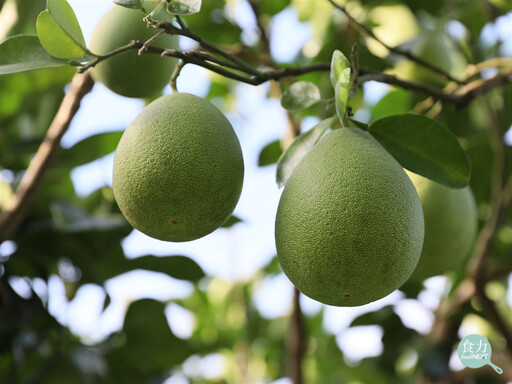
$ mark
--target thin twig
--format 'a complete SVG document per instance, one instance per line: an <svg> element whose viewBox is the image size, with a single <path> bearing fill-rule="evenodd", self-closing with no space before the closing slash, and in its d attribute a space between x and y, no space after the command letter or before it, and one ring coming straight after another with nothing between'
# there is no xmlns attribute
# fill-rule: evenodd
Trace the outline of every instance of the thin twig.
<svg viewBox="0 0 512 384"><path fill-rule="evenodd" d="M468 265L467 274L474 279L477 286L485 283L483 280L485 275L484 266L484 260L489 252L496 231L498 226L503 207L502 201L503 187L503 180L506 162L505 155L505 149L499 122L497 121L487 98L483 98L483 103L487 112L494 154L495 163L493 169L491 205L491 212L484 226L481 231L472 259Z"/></svg>
<svg viewBox="0 0 512 384"><path fill-rule="evenodd" d="M350 21L358 27L364 34L378 42L391 52L403 56L412 61L438 74L451 81L453 81L459 84L463 84L462 81L455 78L445 71L437 66L416 56L408 50L400 47L392 47L385 43L374 34L373 31L366 27L360 23L352 16L348 12L345 7L337 4L332 0L327 0L336 8L344 13Z"/></svg>
<svg viewBox="0 0 512 384"><path fill-rule="evenodd" d="M456 95L443 92L441 89L421 83L403 80L395 76L375 71L371 71L371 72L358 77L358 84L361 85L369 81L375 81L397 86L404 89L422 93L429 95L438 100L442 100L450 103L455 104L460 100Z"/></svg>
<svg viewBox="0 0 512 384"><path fill-rule="evenodd" d="M43 141L39 147L37 152L31 161L8 207L0 215L0 243L8 239L15 233L22 221L43 179L46 172L50 166L52 160L59 148L60 140L68 128L80 105L81 99L91 90L94 83L88 72L81 74L76 74L73 78L70 87L61 104L59 109L50 126Z"/></svg>
<svg viewBox="0 0 512 384"><path fill-rule="evenodd" d="M171 87L173 91L173 93L178 93L177 84L177 80L180 74L182 69L185 65L186 64L183 60L179 60L174 69L169 82Z"/></svg>
<svg viewBox="0 0 512 384"><path fill-rule="evenodd" d="M251 83L251 79L248 77L228 70L221 66L213 64L203 59L197 58L194 54L190 54L177 50L171 49L166 50L162 50L160 54L163 56L167 56L176 57L182 60L186 63L190 63L195 64L216 73L228 78L242 82Z"/></svg>
<svg viewBox="0 0 512 384"><path fill-rule="evenodd" d="M412 109L412 113L418 114L422 114L432 108L436 101L433 97L430 96L425 99L417 103Z"/></svg>
<svg viewBox="0 0 512 384"><path fill-rule="evenodd" d="M187 29L187 27L185 23L181 17L177 15L176 14L175 18L177 22L182 29Z"/></svg>
<svg viewBox="0 0 512 384"><path fill-rule="evenodd" d="M270 52L270 44L268 35L264 25L261 19L259 11L259 1L255 0L249 0L249 4L252 10L256 20L256 24L258 28L261 41L263 46L263 50L266 52Z"/></svg>
<svg viewBox="0 0 512 384"><path fill-rule="evenodd" d="M358 46L356 42L352 45L350 57L351 63L352 73L352 77L350 87L350 97L353 97L355 95L358 79L359 74L358 59Z"/></svg>
<svg viewBox="0 0 512 384"><path fill-rule="evenodd" d="M203 52L195 51L191 51L186 54L188 54L196 58L214 63L219 65L223 67L234 69L238 71L239 67L235 64L231 62L227 61Z"/></svg>
<svg viewBox="0 0 512 384"><path fill-rule="evenodd" d="M257 69L248 64L231 53L227 52L213 44L207 41L187 28L178 28L171 23L167 22L160 22L157 27L164 29L167 33L171 34L175 34L187 37L197 42L201 46L210 52L215 53L229 60L238 65L240 69L254 76L258 76L260 73Z"/></svg>
<svg viewBox="0 0 512 384"><path fill-rule="evenodd" d="M78 69L78 73L83 73L96 65L100 62L125 52L132 50L135 48L140 48L143 44L135 40L124 46L118 48L112 51L107 54L100 56L83 66Z"/></svg>
<svg viewBox="0 0 512 384"><path fill-rule="evenodd" d="M512 67L512 58L506 57L496 57L498 58L493 58L473 65L471 64L467 66L466 73L466 79L469 79L487 69L493 68L508 67Z"/></svg>
<svg viewBox="0 0 512 384"><path fill-rule="evenodd" d="M282 78L299 76L305 74L313 72L322 71L326 72L330 70L330 63L318 63L307 66L301 67L288 67L276 70L270 70L262 73L258 76L254 77L252 83L254 85L258 85L263 83L269 80L278 80Z"/></svg>
<svg viewBox="0 0 512 384"><path fill-rule="evenodd" d="M261 72L256 76L247 76L227 70L223 67L233 68L233 64L219 65L215 65L211 63L226 63L212 56L207 56L203 53L193 52L188 53L177 50L165 50L153 47L149 47L149 52L158 53L164 56L170 56L179 58L188 63L192 63L212 71L225 77L252 85L259 85L271 80L279 80L288 77L292 77L319 71L327 71L331 68L329 63L318 63L302 67L289 67L276 70L269 70L265 72ZM237 72L246 73L240 68L236 68Z"/></svg>
<svg viewBox="0 0 512 384"><path fill-rule="evenodd" d="M166 31L161 31L156 34L143 43L142 47L139 49L138 54L138 55L142 55L143 53L147 51L148 47L156 40L163 35L166 34Z"/></svg>
<svg viewBox="0 0 512 384"><path fill-rule="evenodd" d="M492 323L496 328L501 335L506 341L506 347L510 354L512 354L512 334L508 326L504 320L502 316L496 307L495 302L490 299L485 292L485 287L479 284L477 284L476 292L478 296L479 300L483 307L485 311L489 316Z"/></svg>
<svg viewBox="0 0 512 384"><path fill-rule="evenodd" d="M499 74L487 80L480 79L467 84L466 86L456 92L448 93L442 90L425 84L403 80L391 75L385 74L380 72L365 70L366 74L359 77L358 84L361 85L365 82L370 81L375 81L397 86L404 89L422 93L432 96L435 99L452 104L457 108L461 108L465 106L475 98L497 87L512 83L512 71L507 73Z"/></svg>

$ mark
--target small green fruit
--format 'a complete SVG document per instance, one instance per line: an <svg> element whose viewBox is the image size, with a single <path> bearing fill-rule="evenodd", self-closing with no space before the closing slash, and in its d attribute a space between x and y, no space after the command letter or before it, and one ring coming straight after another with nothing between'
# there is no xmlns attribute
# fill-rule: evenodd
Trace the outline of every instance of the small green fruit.
<svg viewBox="0 0 512 384"><path fill-rule="evenodd" d="M101 82L114 92L123 96L139 98L149 98L159 93L168 83L175 67L177 59L168 57L163 58L157 54L147 53L139 56L136 50L131 50L102 61L93 68L92 73L94 80ZM94 31L91 39L90 48L93 53L103 55L128 44L133 40L144 42L159 32L155 29L147 29L147 23L143 21L144 14L140 10L130 9L116 5L101 19ZM174 49L178 48L178 37L169 35L162 35L151 45L155 47Z"/></svg>
<svg viewBox="0 0 512 384"><path fill-rule="evenodd" d="M452 189L413 173L407 172L416 188L422 204L425 222L425 235L423 248L419 263L410 279L417 280L422 280L428 277L442 274L451 270L464 262L473 244L477 228L477 216L475 202L470 188Z"/></svg>
<svg viewBox="0 0 512 384"><path fill-rule="evenodd" d="M162 240L179 242L197 239L210 233L219 227L229 218L237 203L242 189L244 170L241 148L233 128L225 116L211 103L194 95L179 93L161 97L149 104L125 131L119 143L114 158L113 189L116 200L126 219L138 230L152 237Z"/></svg>
<svg viewBox="0 0 512 384"><path fill-rule="evenodd" d="M278 257L284 272L298 289L307 296L326 304L340 306L353 306L362 305L382 298L401 286L410 276L417 264L421 251L424 233L423 216L419 199L413 185L398 162L369 134L359 129L342 128L332 132L315 145L294 170L284 189L277 212L275 233Z"/></svg>

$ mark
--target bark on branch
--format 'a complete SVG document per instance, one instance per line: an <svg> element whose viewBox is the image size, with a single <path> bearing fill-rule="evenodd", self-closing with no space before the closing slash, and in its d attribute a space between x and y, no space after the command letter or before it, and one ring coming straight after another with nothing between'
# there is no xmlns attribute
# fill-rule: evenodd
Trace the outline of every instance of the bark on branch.
<svg viewBox="0 0 512 384"><path fill-rule="evenodd" d="M292 380L293 384L302 384L303 382L302 364L305 346L303 317L300 302L300 292L294 287L293 309L290 319L290 328L288 336L287 354L288 358L288 375Z"/></svg>
<svg viewBox="0 0 512 384"><path fill-rule="evenodd" d="M39 147L37 152L31 161L7 209L0 214L0 243L10 238L15 233L22 221L44 177L46 171L49 167L53 158L58 150L61 139L79 108L81 100L91 90L94 83L88 72L81 74L76 74L73 78L68 91L63 100L58 111L51 124L43 141Z"/></svg>

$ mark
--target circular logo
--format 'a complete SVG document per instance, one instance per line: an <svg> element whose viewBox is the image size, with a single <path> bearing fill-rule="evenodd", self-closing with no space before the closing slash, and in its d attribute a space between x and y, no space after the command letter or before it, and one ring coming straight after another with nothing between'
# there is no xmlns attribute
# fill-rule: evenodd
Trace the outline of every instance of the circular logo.
<svg viewBox="0 0 512 384"><path fill-rule="evenodd" d="M458 348L458 356L461 362L465 367L474 368L479 368L485 365L490 365L497 373L502 374L503 370L491 362L492 349L487 337L476 334L472 334L463 338L460 342Z"/></svg>

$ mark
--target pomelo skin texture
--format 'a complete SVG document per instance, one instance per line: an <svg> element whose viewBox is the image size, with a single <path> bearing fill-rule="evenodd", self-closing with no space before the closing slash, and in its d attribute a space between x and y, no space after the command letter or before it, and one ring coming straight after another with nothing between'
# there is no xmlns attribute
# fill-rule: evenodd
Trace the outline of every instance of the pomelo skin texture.
<svg viewBox="0 0 512 384"><path fill-rule="evenodd" d="M439 275L449 271L462 264L468 256L476 235L477 227L477 218L476 205L470 188L452 189L413 173L407 172L417 190L423 209L425 224L425 235L423 248L419 263L411 278L418 281L435 275Z"/></svg>
<svg viewBox="0 0 512 384"><path fill-rule="evenodd" d="M168 83L178 60L168 57L163 58L159 55L148 53L138 56L137 50L134 49L112 57L105 60L96 65L91 72L95 81L100 81L112 91L123 96L138 98L149 98L161 91ZM157 29L147 29L147 23L143 21L144 13L139 10L131 9L120 6L115 6L99 21L92 35L90 46L91 51L96 54L103 55L128 44L133 40L144 42L156 34ZM178 48L178 37L169 35L162 35L151 46L174 49Z"/></svg>
<svg viewBox="0 0 512 384"><path fill-rule="evenodd" d="M275 229L277 253L282 269L294 285L303 293L311 298L326 304L338 306L356 306L366 304L384 297L398 288L408 279L416 266L420 256L424 233L424 223L420 201L412 183L398 162L369 134L359 129L341 128L330 133L317 143L298 165L285 186L278 208Z"/></svg>
<svg viewBox="0 0 512 384"><path fill-rule="evenodd" d="M212 103L191 94L178 93L160 97L145 108L125 131L119 143L114 157L113 188L115 198L126 219L138 230L157 239L177 242L193 240L209 234L226 222L237 204L242 189L244 170L243 157L238 139L229 121Z"/></svg>

